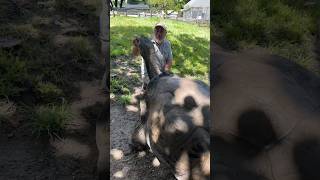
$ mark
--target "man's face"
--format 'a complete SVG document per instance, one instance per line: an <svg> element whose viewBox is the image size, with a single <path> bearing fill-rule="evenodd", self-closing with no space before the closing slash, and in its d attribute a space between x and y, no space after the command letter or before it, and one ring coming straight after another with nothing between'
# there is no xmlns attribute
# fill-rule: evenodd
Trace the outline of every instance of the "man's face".
<svg viewBox="0 0 320 180"><path fill-rule="evenodd" d="M156 28L155 26L155 35L156 39L158 42L159 43L163 41L166 35L166 30L162 27L161 26L157 26Z"/></svg>

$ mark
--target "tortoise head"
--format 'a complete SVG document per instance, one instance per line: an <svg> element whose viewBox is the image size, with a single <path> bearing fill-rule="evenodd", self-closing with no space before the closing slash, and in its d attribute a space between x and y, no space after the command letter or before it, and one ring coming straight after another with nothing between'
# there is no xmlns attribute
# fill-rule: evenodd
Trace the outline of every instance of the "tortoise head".
<svg viewBox="0 0 320 180"><path fill-rule="evenodd" d="M140 55L144 57L144 59L147 55L151 55L149 54L154 51L154 47L153 44L150 39L149 39L145 37L141 36L142 37L135 37L133 40L133 45L132 52L134 56L136 56Z"/></svg>

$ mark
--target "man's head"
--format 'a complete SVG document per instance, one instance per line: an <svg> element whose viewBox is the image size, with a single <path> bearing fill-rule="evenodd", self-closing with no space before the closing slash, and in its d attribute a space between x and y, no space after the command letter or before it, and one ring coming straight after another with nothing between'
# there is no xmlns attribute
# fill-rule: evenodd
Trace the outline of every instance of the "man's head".
<svg viewBox="0 0 320 180"><path fill-rule="evenodd" d="M165 39L167 31L167 30L166 26L162 23L157 23L154 28L154 35L155 39L157 42L158 43L163 43L161 42Z"/></svg>

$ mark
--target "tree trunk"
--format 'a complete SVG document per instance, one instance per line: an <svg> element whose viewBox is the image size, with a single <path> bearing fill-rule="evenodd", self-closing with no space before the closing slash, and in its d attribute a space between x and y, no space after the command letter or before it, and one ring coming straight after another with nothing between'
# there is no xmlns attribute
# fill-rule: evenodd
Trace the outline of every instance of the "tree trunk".
<svg viewBox="0 0 320 180"><path fill-rule="evenodd" d="M101 0L102 8L100 14L100 40L101 44L100 61L103 66L105 66L105 71L102 82L102 88L109 92L110 80L110 76L109 72L110 66L110 58L109 60L110 48L109 46L110 42L110 31L109 27L110 19L110 9L111 5L109 1ZM110 143L108 140L107 131L109 131L107 127L109 127L107 124L107 119L108 115L105 117L100 117L96 124L96 143L98 151L97 169L99 177L99 180L106 179L110 175L109 169L110 169L109 165L109 161L108 157L109 151L107 150ZM108 101L109 94L107 97L105 111L108 112L109 106L109 99Z"/></svg>
<svg viewBox="0 0 320 180"><path fill-rule="evenodd" d="M115 7L118 7L118 0L115 0Z"/></svg>

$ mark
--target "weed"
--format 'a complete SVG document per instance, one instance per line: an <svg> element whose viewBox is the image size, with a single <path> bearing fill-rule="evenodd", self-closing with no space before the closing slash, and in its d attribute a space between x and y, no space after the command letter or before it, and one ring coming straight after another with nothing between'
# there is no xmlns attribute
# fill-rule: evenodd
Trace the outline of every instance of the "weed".
<svg viewBox="0 0 320 180"><path fill-rule="evenodd" d="M120 103L124 105L126 105L130 104L131 100L131 94L127 94L125 95L121 95L119 99Z"/></svg>
<svg viewBox="0 0 320 180"><path fill-rule="evenodd" d="M111 77L111 92L116 94L120 94L129 93L130 91L128 87L128 83L122 78L118 77Z"/></svg>

